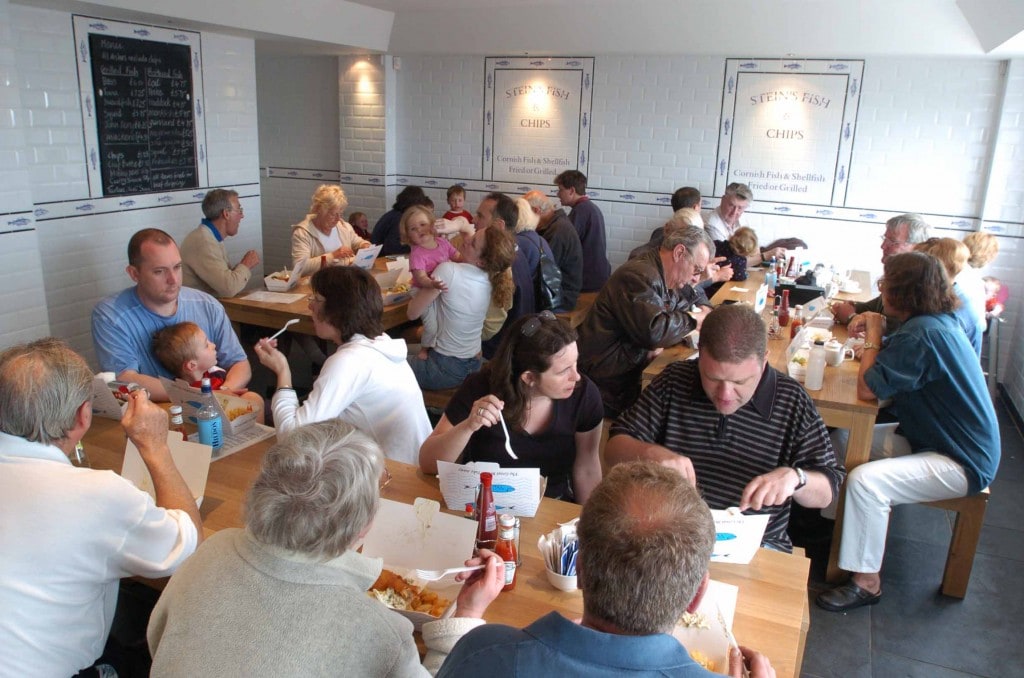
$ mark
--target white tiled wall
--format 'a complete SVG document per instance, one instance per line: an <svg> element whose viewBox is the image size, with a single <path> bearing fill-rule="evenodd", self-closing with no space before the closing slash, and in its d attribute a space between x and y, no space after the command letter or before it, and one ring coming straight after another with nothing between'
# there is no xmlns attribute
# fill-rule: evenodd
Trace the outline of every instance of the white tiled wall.
<svg viewBox="0 0 1024 678"><path fill-rule="evenodd" d="M10 67L19 95L15 100L2 85L3 109L11 108L10 118L23 123L22 140L15 140L15 155L25 157L30 180L29 212L44 205L52 215L62 201L78 201L88 198L70 14L64 12L2 3L0 29L9 32L0 43L0 62L8 68L7 55L13 55ZM89 322L94 301L131 284L125 272L127 242L131 234L144 227L161 227L179 240L197 225L202 215L198 201L191 203L60 218L46 218L36 223L36 231L3 245L0 265L27 281L36 280L30 289L38 290L40 297L30 308L44 315L50 332L65 339L90 360L94 357ZM207 32L203 34L205 96L210 185L236 187L246 212L239 235L225 242L230 258L235 261L248 249L262 250L258 160L254 44L251 40ZM0 300L0 343L12 343L23 338L17 332L23 313L17 315L18 323L8 321L8 310L32 297L26 294Z"/></svg>
<svg viewBox="0 0 1024 678"><path fill-rule="evenodd" d="M340 169L343 175L351 175L359 179L355 182L345 184L345 189L349 204L348 212L361 211L367 214L371 228L378 218L391 207L391 200L387 198L386 178L389 173L388 145L395 142L390 139L386 114L387 98L394 95L388 88L389 65L381 63L382 57L342 57L337 60L338 78L338 98L340 145Z"/></svg>

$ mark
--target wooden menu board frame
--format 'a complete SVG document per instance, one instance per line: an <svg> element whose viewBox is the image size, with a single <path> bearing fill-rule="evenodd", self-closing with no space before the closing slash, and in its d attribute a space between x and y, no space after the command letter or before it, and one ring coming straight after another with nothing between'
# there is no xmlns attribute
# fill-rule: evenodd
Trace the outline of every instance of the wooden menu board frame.
<svg viewBox="0 0 1024 678"><path fill-rule="evenodd" d="M73 17L82 110L85 134L87 167L91 197L131 195L192 189L208 184L200 42L200 33L110 21L77 15Z"/></svg>

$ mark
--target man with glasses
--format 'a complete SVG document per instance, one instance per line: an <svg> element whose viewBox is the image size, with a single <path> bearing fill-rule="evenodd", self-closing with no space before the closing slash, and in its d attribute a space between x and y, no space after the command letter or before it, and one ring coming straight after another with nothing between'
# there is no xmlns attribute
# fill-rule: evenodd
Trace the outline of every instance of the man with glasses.
<svg viewBox="0 0 1024 678"><path fill-rule="evenodd" d="M64 676L110 675L93 666L102 653L113 622L121 577L139 576L150 578L167 577L194 552L202 537L202 522L194 499L176 466L167 445L167 413L150 402L144 390L130 392L121 424L150 473L155 500L116 473L74 467L69 459L92 424L92 371L83 358L57 339L48 338L12 347L0 353L0 524L0 643L3 675Z"/></svg>
<svg viewBox="0 0 1024 678"><path fill-rule="evenodd" d="M749 225L740 222L742 217L752 201L753 194L750 188L745 184L734 182L728 185L718 207L703 214L706 230L714 241L727 241L740 227ZM774 257L781 258L785 256L785 250L800 247L807 247L806 243L798 238L782 238L762 247L747 258L747 266L753 268Z"/></svg>
<svg viewBox="0 0 1024 678"><path fill-rule="evenodd" d="M690 314L695 306L708 305L706 297L695 287L709 263L714 246L704 229L684 223L669 221L660 248L649 250L619 267L602 288L579 330L580 370L596 383L601 393L606 417L613 417L635 401L640 392L643 369L665 348L680 343L685 336L700 326L702 314Z"/></svg>
<svg viewBox="0 0 1024 678"><path fill-rule="evenodd" d="M202 203L204 218L199 226L184 238L181 247L183 285L197 289L218 297L230 297L239 293L249 281L253 270L260 262L260 255L254 250L247 251L238 264L231 268L223 242L225 238L236 236L245 213L240 204L237 191L227 189L213 189L207 193Z"/></svg>
<svg viewBox="0 0 1024 678"><path fill-rule="evenodd" d="M882 256L881 260L883 264L893 255L912 251L916 244L926 241L931 237L930 226L921 216L913 213L907 213L890 218L886 223L886 227L881 243ZM865 302L838 302L832 305L832 312L838 322L848 325L850 333L859 333L863 331L862 323L856 320L856 316L866 311L884 313L881 295ZM886 333L891 334L899 327L900 321L894 317L886 316Z"/></svg>

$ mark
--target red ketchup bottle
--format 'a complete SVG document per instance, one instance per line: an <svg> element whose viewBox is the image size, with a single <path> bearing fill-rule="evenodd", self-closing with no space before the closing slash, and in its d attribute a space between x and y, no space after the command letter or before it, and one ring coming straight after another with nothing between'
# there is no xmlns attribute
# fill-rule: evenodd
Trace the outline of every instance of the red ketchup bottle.
<svg viewBox="0 0 1024 678"><path fill-rule="evenodd" d="M793 339L800 330L803 323L803 306L797 303L790 324L790 338Z"/></svg>
<svg viewBox="0 0 1024 678"><path fill-rule="evenodd" d="M787 289L782 291L782 300L779 312L779 322L781 326L788 326L790 319L789 290Z"/></svg>
<svg viewBox="0 0 1024 678"><path fill-rule="evenodd" d="M498 537L498 531L496 510L494 502L492 486L493 478L492 474L488 472L481 472L480 477L481 483L479 497L477 504L478 512L478 526L476 540L476 550L483 548L494 551Z"/></svg>
<svg viewBox="0 0 1024 678"><path fill-rule="evenodd" d="M503 592L512 591L515 587L517 564L517 556L515 540L515 517L504 513L500 518L500 527L499 536L495 550L496 554L502 558L504 569L504 581Z"/></svg>

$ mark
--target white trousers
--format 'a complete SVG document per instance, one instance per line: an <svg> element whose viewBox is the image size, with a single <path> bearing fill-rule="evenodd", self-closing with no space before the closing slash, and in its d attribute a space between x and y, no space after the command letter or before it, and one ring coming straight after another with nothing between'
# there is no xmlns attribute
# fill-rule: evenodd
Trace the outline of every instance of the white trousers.
<svg viewBox="0 0 1024 678"><path fill-rule="evenodd" d="M891 508L896 505L939 500L965 496L968 491L968 480L963 467L947 456L936 452L922 452L913 454L905 438L894 433L897 424L876 425L872 449L872 460L853 469L847 478L843 527L838 563L840 568L855 573L878 573L881 568Z"/></svg>

